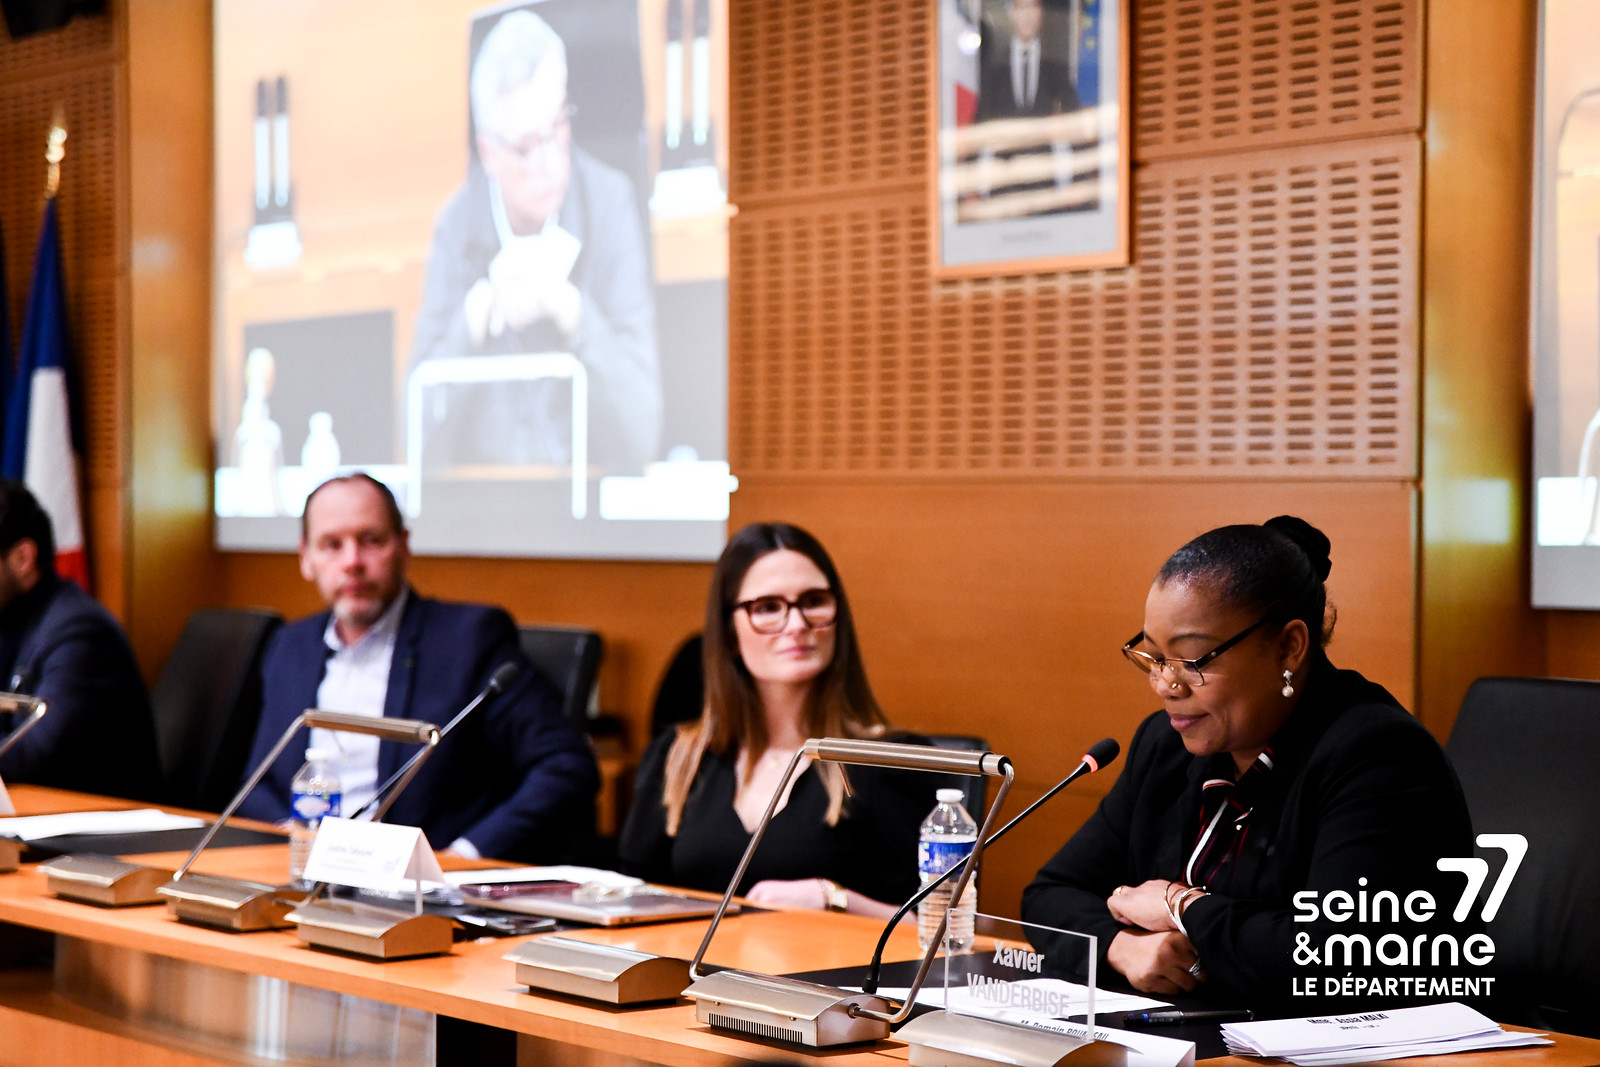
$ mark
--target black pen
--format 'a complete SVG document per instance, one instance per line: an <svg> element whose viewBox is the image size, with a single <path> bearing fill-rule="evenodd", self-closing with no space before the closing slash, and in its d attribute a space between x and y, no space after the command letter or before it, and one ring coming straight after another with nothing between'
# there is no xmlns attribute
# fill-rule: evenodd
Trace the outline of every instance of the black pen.
<svg viewBox="0 0 1600 1067"><path fill-rule="evenodd" d="M1124 1024L1149 1026L1162 1025L1176 1025L1199 1022L1213 1022L1217 1023L1249 1021L1254 1018L1252 1011L1244 1009L1217 1009L1192 1011L1170 1010L1130 1013L1124 1017Z"/></svg>

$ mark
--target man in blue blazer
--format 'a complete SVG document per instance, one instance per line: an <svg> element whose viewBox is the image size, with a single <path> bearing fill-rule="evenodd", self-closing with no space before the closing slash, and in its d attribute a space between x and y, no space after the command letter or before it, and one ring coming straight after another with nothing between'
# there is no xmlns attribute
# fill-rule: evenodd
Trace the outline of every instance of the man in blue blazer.
<svg viewBox="0 0 1600 1067"><path fill-rule="evenodd" d="M327 481L308 498L302 522L300 568L331 610L282 627L272 639L263 658L263 708L249 763L253 770L300 711L310 708L431 721L443 726L477 694L501 665L515 662L521 669L504 692L485 701L445 738L386 816L384 821L422 827L434 847L468 855L544 862L565 857L591 831L598 774L589 743L562 717L556 695L521 651L514 622L500 608L436 601L416 594L405 582L409 538L389 489L362 473ZM289 818L292 780L311 746L334 751L344 790L342 813L348 817L410 756L414 748L357 734L298 733L239 810L245 816L275 821Z"/></svg>
<svg viewBox="0 0 1600 1067"><path fill-rule="evenodd" d="M0 689L43 697L49 707L45 717L0 758L0 777L11 783L23 782L140 799L157 799L161 781L155 728L148 694L127 639L113 615L78 586L57 576L53 524L33 494L19 481L0 478ZM0 713L0 740L12 727L9 717Z"/></svg>

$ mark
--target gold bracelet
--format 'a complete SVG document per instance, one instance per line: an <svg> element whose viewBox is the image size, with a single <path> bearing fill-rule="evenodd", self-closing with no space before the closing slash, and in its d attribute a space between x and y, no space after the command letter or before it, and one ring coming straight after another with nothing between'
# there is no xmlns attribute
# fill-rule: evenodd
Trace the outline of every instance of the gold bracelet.
<svg viewBox="0 0 1600 1067"><path fill-rule="evenodd" d="M848 891L837 882L826 878L817 879L822 885L825 908L831 912L847 912L849 904Z"/></svg>

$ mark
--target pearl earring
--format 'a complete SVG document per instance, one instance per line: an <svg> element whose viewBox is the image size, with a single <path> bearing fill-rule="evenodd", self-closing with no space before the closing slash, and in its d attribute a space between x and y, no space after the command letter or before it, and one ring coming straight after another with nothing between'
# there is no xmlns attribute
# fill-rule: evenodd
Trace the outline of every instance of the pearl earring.
<svg viewBox="0 0 1600 1067"><path fill-rule="evenodd" d="M1293 697L1295 689L1292 683L1292 674L1290 670L1284 669L1283 674L1284 684L1281 691L1285 698Z"/></svg>

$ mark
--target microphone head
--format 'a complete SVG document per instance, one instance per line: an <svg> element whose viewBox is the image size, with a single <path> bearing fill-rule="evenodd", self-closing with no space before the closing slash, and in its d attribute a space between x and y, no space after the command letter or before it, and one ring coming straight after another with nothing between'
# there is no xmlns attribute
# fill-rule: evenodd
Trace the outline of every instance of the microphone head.
<svg viewBox="0 0 1600 1067"><path fill-rule="evenodd" d="M487 693L495 694L502 693L521 671L521 667L515 661L508 661L496 669L491 676L486 686Z"/></svg>
<svg viewBox="0 0 1600 1067"><path fill-rule="evenodd" d="M1091 766L1092 772L1098 771L1113 762L1120 753L1120 744L1113 738L1106 738L1093 745L1083 757L1083 762Z"/></svg>

